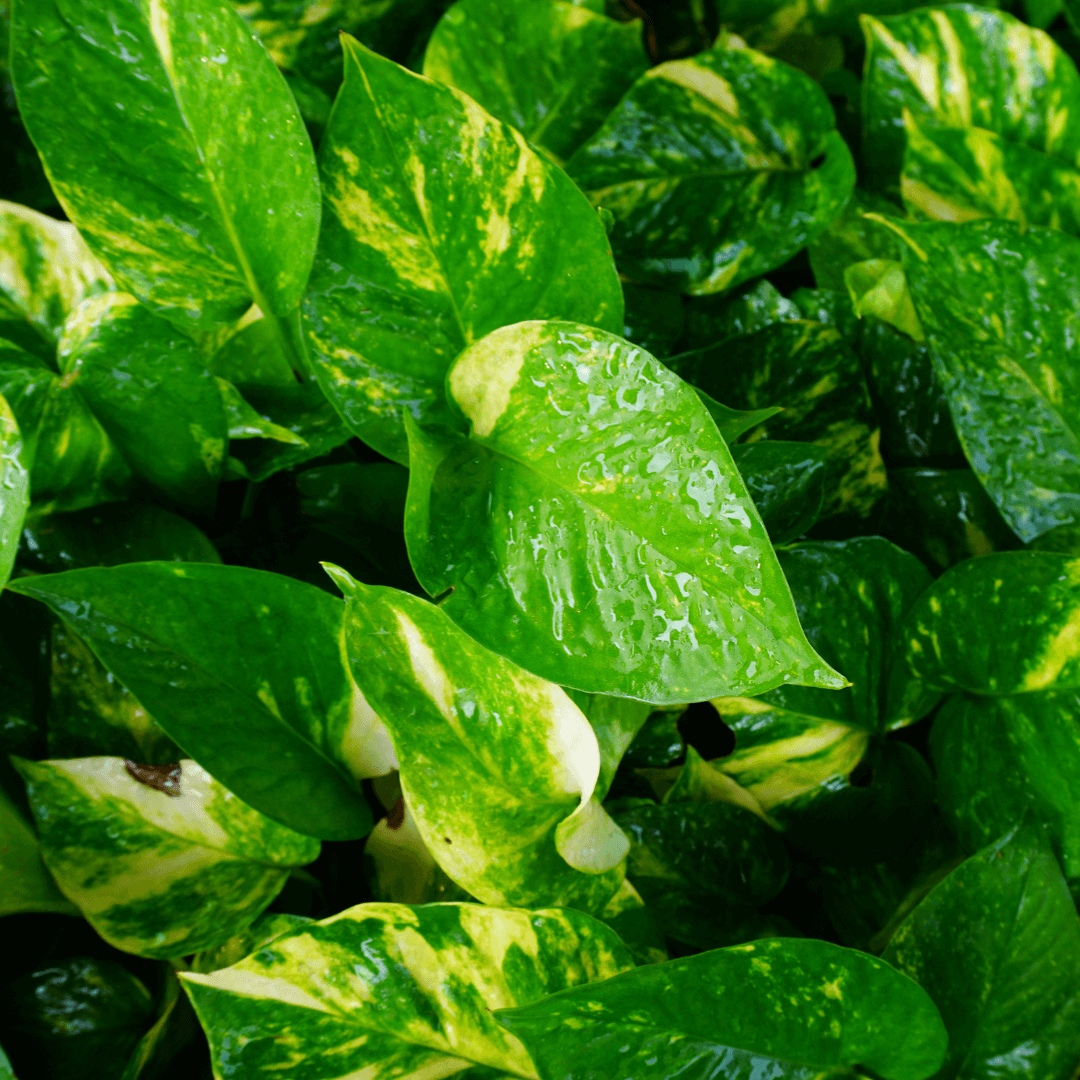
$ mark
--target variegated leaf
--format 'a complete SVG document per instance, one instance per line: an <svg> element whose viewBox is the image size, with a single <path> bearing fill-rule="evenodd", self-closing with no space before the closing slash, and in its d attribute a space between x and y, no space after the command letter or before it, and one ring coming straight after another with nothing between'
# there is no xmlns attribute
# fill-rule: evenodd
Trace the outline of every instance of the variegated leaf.
<svg viewBox="0 0 1080 1080"><path fill-rule="evenodd" d="M347 597L347 648L353 673L367 707L387 725L401 769L401 788L420 835L437 862L455 882L486 903L536 907L557 904L599 912L621 884L627 840L600 805L597 788L601 761L596 737L583 714L560 687L537 678L473 641L438 607L397 590L361 585L336 567L329 571Z"/></svg>
<svg viewBox="0 0 1080 1080"><path fill-rule="evenodd" d="M33 912L43 912L77 915L79 910L60 892L41 859L39 843L33 830L1 786L0 789L0 916Z"/></svg>
<svg viewBox="0 0 1080 1080"><path fill-rule="evenodd" d="M243 930L217 947L199 952L192 957L189 970L205 974L231 966L244 959L275 939L313 922L309 917L285 913L264 913Z"/></svg>
<svg viewBox="0 0 1080 1080"><path fill-rule="evenodd" d="M313 150L292 96L269 57L229 5L215 0L185 0L167 5L156 0L37 0L15 4L12 21L12 72L22 118L44 162L56 195L89 246L124 287L155 310L189 327L237 318L255 301L263 311L284 317L298 304L310 269L319 226L319 192Z"/></svg>
<svg viewBox="0 0 1080 1080"><path fill-rule="evenodd" d="M229 436L228 421L219 388L195 345L171 324L154 316L127 293L112 292L87 300L67 319L58 352L63 384L74 387L122 453L135 473L166 497L189 512L210 513L213 509Z"/></svg>
<svg viewBox="0 0 1080 1080"><path fill-rule="evenodd" d="M402 415L455 426L459 421L445 400L444 381L449 364L465 346L498 327L525 319L564 318L622 331L623 299L602 223L567 177L528 146L521 134L488 115L468 96L416 75L346 39L346 76L319 153L325 203L318 255L303 306L308 341L322 387L352 431L376 449L402 464L408 460Z"/></svg>
<svg viewBox="0 0 1080 1080"><path fill-rule="evenodd" d="M107 942L122 950L154 958L176 957L221 944L252 922L284 886L291 868L313 861L319 853L319 842L283 827L248 807L190 759L175 766L144 767L111 756L36 762L16 759L41 838L42 856L63 891Z"/></svg>
<svg viewBox="0 0 1080 1080"><path fill-rule="evenodd" d="M1005 13L967 5L956 4L877 19L867 14L861 17L867 46L863 87L863 162L871 187L897 187L905 144L903 112L907 108L917 123L928 121L959 128L981 128L1028 148L1056 157L1073 168L1080 167L1080 76L1071 60L1050 36Z"/></svg>
<svg viewBox="0 0 1080 1080"><path fill-rule="evenodd" d="M30 502L30 478L26 463L22 436L16 419L6 399L0 394L0 586L9 579L14 564L26 515Z"/></svg>
<svg viewBox="0 0 1080 1080"><path fill-rule="evenodd" d="M438 1078L456 1075L494 1080L505 1075L536 1080L536 1069L521 1043L493 1019L492 1010L530 1004L553 992L611 977L633 967L629 953L612 931L582 913L566 909L533 912L468 904L404 905L366 903L283 936L240 963L212 974L186 973L180 976L209 1037L215 1067L237 1080L269 1080L287 1071L314 1080L362 1076L370 1080Z"/></svg>
<svg viewBox="0 0 1080 1080"><path fill-rule="evenodd" d="M59 221L26 207L0 200L0 337L13 338L18 344L51 357L67 316L87 297L111 289L112 279L85 245L74 225ZM37 340L24 339L19 328L24 322L36 332Z"/></svg>
<svg viewBox="0 0 1080 1080"><path fill-rule="evenodd" d="M351 680L345 655L344 604L318 588L287 577L240 567L195 563L150 562L24 578L8 587L43 601L91 646L97 656L187 754L193 754L243 801L284 824L319 838L352 840L371 828L370 810L360 790L361 779L389 772L396 764L385 733Z"/></svg>
<svg viewBox="0 0 1080 1080"><path fill-rule="evenodd" d="M448 377L449 394L471 423L471 439L409 425L413 453L406 527L410 557L422 585L434 597L453 587L440 608L480 642L540 675L576 689L624 696L661 704L684 703L727 692L756 692L791 681L832 688L844 683L806 644L767 535L719 431L693 389L643 351L619 337L578 324L529 322L495 331L460 354Z"/></svg>
<svg viewBox="0 0 1080 1080"><path fill-rule="evenodd" d="M243 439L264 438L300 446L306 448L308 444L301 436L261 415L246 401L237 388L227 381L218 377L216 381L225 411L228 427L228 438L233 439Z"/></svg>
<svg viewBox="0 0 1080 1080"><path fill-rule="evenodd" d="M615 215L611 243L621 272L634 280L663 285L695 295L719 292L777 267L818 236L842 210L854 187L854 165L824 91L807 75L752 49L720 46L692 58L661 64L641 76L601 127L571 158L566 169L595 205Z"/></svg>
<svg viewBox="0 0 1080 1080"><path fill-rule="evenodd" d="M424 75L465 92L496 118L517 128L556 163L561 163L602 124L628 88L649 66L639 21L621 22L562 0L518 0L510 5L498 0L463 0L448 9L433 32L424 55Z"/></svg>

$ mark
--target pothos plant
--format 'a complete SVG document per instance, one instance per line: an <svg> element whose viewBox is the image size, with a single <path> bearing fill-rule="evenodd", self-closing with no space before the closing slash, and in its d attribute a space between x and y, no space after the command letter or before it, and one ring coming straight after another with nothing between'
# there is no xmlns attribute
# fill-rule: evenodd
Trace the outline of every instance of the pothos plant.
<svg viewBox="0 0 1080 1080"><path fill-rule="evenodd" d="M871 2L649 5L551 1L14 0L6 16L13 129L40 157L12 156L24 202L0 202L0 680L0 912L5 943L0 1078L213 1076L221 1080L532 1080L1073 1078L1080 1067L1080 366L1080 89L1067 8L1029 2L1025 20L991 8Z"/></svg>

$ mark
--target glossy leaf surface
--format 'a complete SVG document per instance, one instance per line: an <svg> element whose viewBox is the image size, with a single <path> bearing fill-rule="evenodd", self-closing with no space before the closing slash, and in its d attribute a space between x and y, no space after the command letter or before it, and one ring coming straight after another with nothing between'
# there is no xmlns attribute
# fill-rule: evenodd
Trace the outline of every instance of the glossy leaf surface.
<svg viewBox="0 0 1080 1080"><path fill-rule="evenodd" d="M307 340L324 390L352 431L380 452L402 463L408 460L402 413L430 422L453 423L444 395L444 380L451 361L468 344L500 326L536 317L573 319L621 332L623 300L601 221L566 176L529 147L521 134L491 117L466 95L423 79L351 41L345 41L345 81L319 152L325 203L318 255L304 306Z"/></svg>
<svg viewBox="0 0 1080 1080"><path fill-rule="evenodd" d="M850 264L874 258L896 259L900 257L901 246L891 231L879 223L864 216L868 213L895 214L896 206L885 198L857 187L844 210L808 247L808 255L818 289L846 291L843 273Z"/></svg>
<svg viewBox="0 0 1080 1080"><path fill-rule="evenodd" d="M581 1080L611 1076L614 1061L620 1073L648 1080L679 1074L688 1080L716 1076L739 1078L770 1074L803 1078L848 1075L857 1063L887 1080L923 1080L934 1075L944 1058L947 1038L935 1005L917 985L876 958L821 941L778 939L731 947L641 968L600 984L568 990L529 1007L499 1012L499 1021L525 1042L544 1080ZM781 1001L786 1022L778 1025L772 1015Z"/></svg>
<svg viewBox="0 0 1080 1080"><path fill-rule="evenodd" d="M830 465L823 517L843 512L864 518L886 489L886 476L879 450L880 434L857 357L835 328L804 320L770 324L755 333L733 336L711 348L685 353L668 360L667 365L689 382L734 407L744 410L778 405L784 410L749 433L746 442L774 439L813 443L829 452Z"/></svg>
<svg viewBox="0 0 1080 1080"><path fill-rule="evenodd" d="M68 321L59 347L61 372L68 385L74 385L137 475L188 511L212 512L229 436L228 420L219 389L194 344L167 322L154 317L129 294L111 293L85 302Z"/></svg>
<svg viewBox="0 0 1080 1080"><path fill-rule="evenodd" d="M939 1077L944 1080L1002 1075L1044 1080L1069 1080L1080 1057L1080 921L1052 854L1031 829L1023 829L1005 836L958 867L926 897L898 929L883 958L918 982L938 1005L949 1034L949 1052Z"/></svg>
<svg viewBox="0 0 1080 1080"><path fill-rule="evenodd" d="M866 74L863 85L863 156L871 187L896 186L905 145L903 109L909 110L916 122L929 121L957 127L983 128L1019 144L1056 157L1076 168L1080 162L1080 76L1070 59L1049 36L1002 12L960 4L936 9L923 9L880 19L864 15L862 22L867 41Z"/></svg>
<svg viewBox="0 0 1080 1080"><path fill-rule="evenodd" d="M6 582L12 571L26 514L30 503L30 476L24 460L23 440L15 416L6 400L0 395L0 584Z"/></svg>
<svg viewBox="0 0 1080 1080"><path fill-rule="evenodd" d="M311 585L261 571L207 564L143 563L23 579L10 587L42 601L68 623L186 753L195 753L236 796L282 823L317 837L346 839L364 835L371 825L370 812L357 786L366 773L365 716L354 712L354 688L344 660L343 603Z"/></svg>
<svg viewBox="0 0 1080 1080"><path fill-rule="evenodd" d="M731 446L732 456L760 515L772 542L780 544L795 540L808 530L820 515L824 500L829 457L827 450L812 444L771 440Z"/></svg>
<svg viewBox="0 0 1080 1080"><path fill-rule="evenodd" d="M188 0L172 6L123 0L49 0L15 4L12 23L13 73L22 117L45 163L54 191L85 240L122 286L153 309L189 326L238 318L254 301L265 311L284 316L297 306L309 272L319 226L319 191L312 149L290 92L263 49L228 5L210 0Z"/></svg>
<svg viewBox="0 0 1080 1080"><path fill-rule="evenodd" d="M121 950L155 958L177 957L219 944L252 922L281 890L291 868L310 862L319 855L319 842L279 825L243 804L192 761L152 769L109 756L58 761L17 761L41 838L42 856L62 890L105 939Z"/></svg>
<svg viewBox="0 0 1080 1080"><path fill-rule="evenodd" d="M335 569L331 574L347 596L347 647L353 673L368 708L387 725L400 768L400 783L411 816L434 858L455 882L486 903L537 907L560 904L599 912L620 886L628 843L599 803L600 748L587 719L561 688L528 673L474 642L436 606L396 590L361 585Z"/></svg>
<svg viewBox="0 0 1080 1080"><path fill-rule="evenodd" d="M363 1073L377 1080L404 1075L448 1076L481 1065L476 1076L536 1078L534 1066L521 1042L497 1023L491 1010L528 1004L556 991L613 976L633 966L628 952L612 931L585 915L568 909L533 912L468 904L406 905L367 903L287 934L240 963L209 975L183 974L182 980L207 1031L216 1068L226 1065L237 1080L271 1077L299 1065L312 1080ZM238 1046L234 1034L241 1028L258 1032ZM335 964L347 965L351 976L343 981L332 972Z"/></svg>
<svg viewBox="0 0 1080 1080"><path fill-rule="evenodd" d="M490 114L521 131L530 143L542 149L559 164L599 127L632 84L648 67L640 22L622 23L584 7L556 0L524 0L510 5L494 0L468 0L450 7L435 29L424 53L424 75L468 94Z"/></svg>
<svg viewBox="0 0 1080 1080"><path fill-rule="evenodd" d="M640 78L597 132L567 163L568 172L595 204L615 215L611 244L621 271L635 280L664 285L695 295L719 292L779 266L822 232L844 207L854 186L854 165L825 94L809 77L785 64L749 49L717 47L710 51L655 67Z"/></svg>
<svg viewBox="0 0 1080 1080"><path fill-rule="evenodd" d="M644 351L601 331L569 323L524 323L494 332L461 355L448 376L449 393L471 422L471 439L410 428L413 451L406 533L416 576L433 597L453 587L441 609L476 639L538 674L575 688L665 703L692 701L737 687L754 693L790 680L835 687L841 680L805 645L781 574L762 525L721 436L694 392Z"/></svg>

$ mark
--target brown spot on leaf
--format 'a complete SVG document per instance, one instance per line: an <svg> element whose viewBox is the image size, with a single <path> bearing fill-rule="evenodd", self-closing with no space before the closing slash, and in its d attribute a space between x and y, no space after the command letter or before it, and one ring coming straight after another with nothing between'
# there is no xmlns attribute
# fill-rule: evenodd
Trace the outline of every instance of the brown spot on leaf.
<svg viewBox="0 0 1080 1080"><path fill-rule="evenodd" d="M177 764L151 765L138 763L125 759L125 769L132 778L145 785L172 797L179 797L181 793L180 785L181 775L181 766Z"/></svg>

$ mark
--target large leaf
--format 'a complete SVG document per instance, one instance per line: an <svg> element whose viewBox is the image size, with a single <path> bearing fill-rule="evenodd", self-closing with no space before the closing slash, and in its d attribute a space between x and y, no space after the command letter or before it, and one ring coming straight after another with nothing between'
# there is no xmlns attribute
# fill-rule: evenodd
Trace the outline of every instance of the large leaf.
<svg viewBox="0 0 1080 1080"><path fill-rule="evenodd" d="M958 867L926 897L898 929L883 958L918 982L938 1005L949 1034L948 1056L936 1080L968 1080L999 1075L1036 1080L1070 1080L1080 1059L1080 922L1053 856L1032 831L1024 829L1004 837Z"/></svg>
<svg viewBox="0 0 1080 1080"><path fill-rule="evenodd" d="M391 766L371 758L374 732L347 670L344 652L344 604L318 588L286 577L246 568L207 564L151 562L20 579L9 588L43 601L89 644L99 658L187 754L198 754L198 760L237 796L275 820L313 836L344 840L364 835L371 826L370 810L359 789L360 778L388 771Z"/></svg>
<svg viewBox="0 0 1080 1080"><path fill-rule="evenodd" d="M0 394L0 585L6 582L12 571L26 514L30 501L30 477L25 463L23 442L17 421L7 401Z"/></svg>
<svg viewBox="0 0 1080 1080"><path fill-rule="evenodd" d="M190 759L173 766L140 766L112 756L36 762L14 759L27 784L27 794L41 838L42 857L60 887L105 940L121 950L155 958L177 957L221 944L255 919L283 888L291 868L313 861L319 855L319 842L278 825L239 800Z"/></svg>
<svg viewBox="0 0 1080 1080"><path fill-rule="evenodd" d="M528 140L560 164L599 127L629 87L650 66L642 42L642 25L636 21L623 23L562 0L523 0L509 5L498 0L464 0L448 9L435 29L424 53L424 75L465 92L495 117L519 129Z"/></svg>
<svg viewBox="0 0 1080 1080"><path fill-rule="evenodd" d="M954 127L982 128L1024 146L1056 157L1076 168L1080 163L1080 76L1071 60L1049 36L1002 12L960 4L934 9L926 8L878 20L866 14L862 19L867 46L863 87L863 161L868 182L875 187L896 186L905 146L903 111L908 109L916 122L930 121Z"/></svg>
<svg viewBox="0 0 1080 1080"><path fill-rule="evenodd" d="M751 49L719 46L708 52L655 67L638 80L596 134L567 163L568 172L595 204L615 215L611 242L620 270L634 280L663 284L693 294L716 293L781 265L824 230L848 202L854 183L854 166L825 93L807 75Z"/></svg>
<svg viewBox="0 0 1080 1080"><path fill-rule="evenodd" d="M265 312L283 316L298 305L310 268L319 226L319 191L312 148L290 92L268 56L229 5L213 0L189 0L166 6L147 0L16 0L12 17L12 70L21 116L42 157L56 195L86 242L126 290L159 312L190 326L239 317L254 301Z"/></svg>
<svg viewBox="0 0 1080 1080"><path fill-rule="evenodd" d="M499 1012L498 1020L525 1043L543 1080L597 1080L615 1075L655 1080L676 1075L687 1080L721 1077L732 1080L761 1076L803 1078L850 1076L856 1064L887 1080L924 1080L934 1075L944 1057L948 1038L935 1005L916 984L874 957L822 941L779 939L731 947L637 969L599 984L567 990L526 1007Z"/></svg>
<svg viewBox="0 0 1080 1080"><path fill-rule="evenodd" d="M0 340L0 391L10 407L22 437L24 466L29 470L31 494L36 515L55 510L76 510L125 497L130 489L133 477L129 466L75 386L59 377L40 359L8 342Z"/></svg>
<svg viewBox="0 0 1080 1080"><path fill-rule="evenodd" d="M17 204L0 201L0 338L18 334L20 322L34 329L40 340L24 342L24 346L48 355L53 352L67 316L87 297L109 289L112 284L109 276L85 246L74 225L59 221Z"/></svg>
<svg viewBox="0 0 1080 1080"><path fill-rule="evenodd" d="M818 518L823 506L829 458L828 450L809 443L762 440L757 442L732 446L730 451L773 543L778 545L797 539L811 527Z"/></svg>
<svg viewBox="0 0 1080 1080"><path fill-rule="evenodd" d="M1080 240L1055 230L992 219L963 224L890 222L905 241L904 270L964 451L981 482L1017 535L1028 542L1057 526L1080 521L1080 415L1075 404L1080 380L1072 355L1080 314L1080 296L1074 287L1074 267L1080 255Z"/></svg>
<svg viewBox="0 0 1080 1080"><path fill-rule="evenodd" d="M643 351L610 334L575 324L529 322L497 331L464 351L448 375L449 394L471 422L471 438L410 428L412 463L406 530L411 559L421 583L433 597L453 588L440 607L474 638L530 670L567 686L661 703L688 702L723 693L756 692L790 681L835 688L843 681L806 646L780 568L723 438L693 390Z"/></svg>
<svg viewBox="0 0 1080 1080"><path fill-rule="evenodd" d="M402 414L444 423L454 422L444 396L444 379L451 361L465 346L498 327L525 319L564 318L622 331L623 300L602 224L567 177L529 147L520 133L495 120L463 93L428 81L346 39L345 80L319 152L325 203L318 255L304 304L307 338L323 388L352 431L382 453L403 463L408 459Z"/></svg>
<svg viewBox="0 0 1080 1080"><path fill-rule="evenodd" d="M886 474L879 450L880 434L858 359L836 328L804 320L772 323L753 333L735 335L714 346L671 357L666 364L679 375L708 394L742 410L778 405L784 410L752 430L745 441L772 439L810 442L825 449L830 457L823 516L845 513L864 519L886 489Z"/></svg>
<svg viewBox="0 0 1080 1080"><path fill-rule="evenodd" d="M366 702L385 723L401 766L400 783L409 811L434 858L455 882L486 903L537 907L558 904L599 912L619 887L628 842L600 805L596 787L600 774L600 748L587 720L562 689L537 677L475 643L436 606L396 590L362 585L335 568L331 574L347 597L347 648L354 676Z"/></svg>
<svg viewBox="0 0 1080 1080"><path fill-rule="evenodd" d="M31 827L0 786L0 881L4 882L0 895L0 916L29 912L47 912L76 915L78 910L60 892L41 859L38 841Z"/></svg>
<svg viewBox="0 0 1080 1080"><path fill-rule="evenodd" d="M851 774L881 733L916 721L934 704L937 694L918 693L903 701L903 711L889 697L895 655L905 615L932 580L919 560L877 536L836 542L806 542L781 551L778 555L793 592L800 620L815 649L832 664L847 673L853 685L836 693L809 687L783 686L753 698L726 696L712 702L736 737L735 751L711 764L739 783L777 824L796 829L818 801L858 801L879 784L863 790L850 783ZM906 776L915 764L897 760L890 765Z"/></svg>
<svg viewBox="0 0 1080 1080"><path fill-rule="evenodd" d="M216 1068L239 1080L281 1076L283 1068L317 1080L331 1080L357 1074L378 1079L400 1076L536 1077L536 1070L520 1041L497 1024L491 1010L531 1003L555 991L614 976L632 966L628 952L613 932L584 914L567 909L533 912L466 904L410 905L363 904L285 935L234 966L209 974L184 973L181 978L208 1035ZM464 1073L476 1064L487 1068Z"/></svg>
<svg viewBox="0 0 1080 1080"><path fill-rule="evenodd" d="M195 345L169 323L154 316L127 293L110 293L87 301L68 319L59 348L61 372L67 385L74 385L138 476L188 511L212 512L230 432L220 389Z"/></svg>
<svg viewBox="0 0 1080 1080"><path fill-rule="evenodd" d="M962 694L948 700L937 715L931 735L931 747L938 774L938 801L966 851L976 851L1028 818L1044 828L1058 856L1073 894L1080 895L1080 726L1077 721L1080 696L1076 690L1051 690L1038 693L993 697Z"/></svg>

